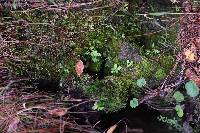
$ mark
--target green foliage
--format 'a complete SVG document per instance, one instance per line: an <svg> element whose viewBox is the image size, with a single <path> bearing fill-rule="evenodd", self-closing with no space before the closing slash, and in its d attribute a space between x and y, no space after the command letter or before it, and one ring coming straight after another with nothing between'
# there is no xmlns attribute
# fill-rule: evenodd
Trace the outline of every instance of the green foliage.
<svg viewBox="0 0 200 133"><path fill-rule="evenodd" d="M111 68L111 73L114 74L118 74L122 68L123 67L116 65L118 64L114 64L113 68Z"/></svg>
<svg viewBox="0 0 200 133"><path fill-rule="evenodd" d="M102 54L98 53L98 51L93 48L91 48L91 52L85 54L89 54L91 58L94 63L98 62L100 57L102 56L100 55Z"/></svg>
<svg viewBox="0 0 200 133"><path fill-rule="evenodd" d="M137 98L132 98L134 99L130 100L130 105L132 108L136 108L139 104L139 103Z"/></svg>
<svg viewBox="0 0 200 133"><path fill-rule="evenodd" d="M147 59L148 58L143 58L142 61L141 61L138 63L134 65L135 73L134 73L136 77L142 77L147 78L152 75L153 75L153 71L155 68L155 64Z"/></svg>
<svg viewBox="0 0 200 133"><path fill-rule="evenodd" d="M181 125L177 119L177 118L174 117L171 119L167 117L160 115L157 119L161 122L162 122L168 125L169 127L169 128L178 130L179 131L183 131L183 129Z"/></svg>
<svg viewBox="0 0 200 133"><path fill-rule="evenodd" d="M154 41L151 46L151 50L147 49L149 50L146 50L145 54L147 55L151 55L152 56L153 55L154 56L159 54L160 52L161 51L157 49L154 43Z"/></svg>
<svg viewBox="0 0 200 133"><path fill-rule="evenodd" d="M133 61L127 60L126 63L127 68L134 66L133 65Z"/></svg>
<svg viewBox="0 0 200 133"><path fill-rule="evenodd" d="M74 78L75 73L74 69L77 59L83 59L86 63L86 68L93 74L99 72L105 58L106 58L106 64L104 73L105 77L101 80L96 79L95 81L91 80L89 85L82 83L80 89L84 88L84 93L90 98L99 100L94 105L94 109L99 110L116 111L126 106L128 96L132 95L137 98L147 82L151 85L149 82L152 77L156 77L156 80L160 80L164 78L171 68L174 57L169 51L165 51L166 47L165 44L173 44L174 34L168 34L167 29L164 33L146 36L142 34L153 32L150 26L151 31L147 30L149 25L143 24L136 14L138 6L132 6L137 9L131 10L128 8L133 7L128 3L124 3L117 13L112 14L111 9L95 10L91 12L73 11L68 12L64 15L50 11L46 13L38 10L13 14L16 20L24 20L33 24L27 26L32 36L29 40L33 40L33 45L26 47L23 45L16 49L12 50L17 57L28 57L26 62L24 62L18 66L10 62L9 66L13 68L11 69L20 76L27 75L33 78L49 78L54 77L60 80L60 86L69 77ZM136 62L132 60L122 60L118 57L121 50L121 45L124 41L134 45L138 48L141 55L141 61ZM49 38L42 46L38 45L38 39L42 35ZM16 31L17 37L20 38L20 31L26 31L23 29L18 28ZM150 15L157 16L162 15L155 12L156 13ZM107 21L108 16L112 16L111 20ZM67 33L74 34L68 38ZM137 5L140 1L133 1ZM55 1L48 1L53 5ZM72 83L76 88L78 84ZM137 103L135 99L135 102L132 106ZM47 24L53 25L54 26L45 25ZM154 86L159 82L155 82Z"/></svg>
<svg viewBox="0 0 200 133"><path fill-rule="evenodd" d="M100 111L104 109L104 102L100 100L100 101L95 102L93 107L92 108L93 110L97 110Z"/></svg>
<svg viewBox="0 0 200 133"><path fill-rule="evenodd" d="M180 91L176 91L173 96L177 102L181 102L184 101L184 96Z"/></svg>
<svg viewBox="0 0 200 133"><path fill-rule="evenodd" d="M109 111L110 112L120 110L120 109L125 107L128 99L129 93L129 89L133 86L135 85L131 77L121 77L109 76L104 79L100 81L98 80L84 87L84 93L89 97L94 98L92 99L103 100L104 102L104 107L103 105L105 111ZM134 90L136 91L136 89ZM136 94L136 92L134 93Z"/></svg>
<svg viewBox="0 0 200 133"><path fill-rule="evenodd" d="M25 56L29 56L29 59L28 58L24 58L24 60L28 60L28 61L21 62L21 65L16 65L15 62L8 62L8 65L13 72L14 73L18 76L23 76L27 75L31 78L33 79L37 79L41 78L44 79L48 79L52 78L54 79L61 80L65 79L68 75L76 73L74 71L74 67L76 62L75 59L71 58L70 55L72 53L66 53L65 50L67 51L67 48L62 49L64 48L62 46L58 46L54 48L50 46L43 47L43 46L32 45L32 47L27 47L18 45L16 49L14 45L11 49L13 49L13 54L21 57Z"/></svg>
<svg viewBox="0 0 200 133"><path fill-rule="evenodd" d="M155 77L159 80L163 79L166 75L165 71L162 69L158 69L155 74Z"/></svg>
<svg viewBox="0 0 200 133"><path fill-rule="evenodd" d="M96 62L99 60L97 58L101 56L101 54L94 50L90 53L90 54L92 58L93 61Z"/></svg>
<svg viewBox="0 0 200 133"><path fill-rule="evenodd" d="M137 80L137 86L141 87L140 88L146 85L146 80L143 78L141 78Z"/></svg>
<svg viewBox="0 0 200 133"><path fill-rule="evenodd" d="M194 81L190 81L185 84L185 88L187 92L187 93L190 97L194 97L198 96L199 92L199 88L198 87Z"/></svg>
<svg viewBox="0 0 200 133"><path fill-rule="evenodd" d="M183 117L184 113L182 107L180 105L176 105L175 108L176 111L178 116L181 117Z"/></svg>

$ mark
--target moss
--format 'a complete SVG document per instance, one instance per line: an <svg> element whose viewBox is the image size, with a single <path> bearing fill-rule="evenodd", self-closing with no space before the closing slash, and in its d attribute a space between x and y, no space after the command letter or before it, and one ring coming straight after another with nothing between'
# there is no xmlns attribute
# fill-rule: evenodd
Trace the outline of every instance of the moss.
<svg viewBox="0 0 200 133"><path fill-rule="evenodd" d="M160 57L160 61L162 65L162 67L166 70L164 71L169 72L172 68L173 65L175 61L175 59L172 55L166 54L167 55L162 55L161 59Z"/></svg>
<svg viewBox="0 0 200 133"><path fill-rule="evenodd" d="M87 96L104 101L105 109L107 111L117 111L125 107L129 96L131 95L130 92L130 88L132 88L135 84L131 77L122 77L108 76L103 80L101 81L97 80L89 85L85 87L84 91ZM140 91L138 90L137 90L138 92ZM136 88L135 91L136 93Z"/></svg>
<svg viewBox="0 0 200 133"><path fill-rule="evenodd" d="M95 81L84 79L84 76L80 77L80 83L72 83L75 87L83 89L88 98L100 100L108 111L116 111L125 107L129 96L138 97L140 96L140 92L146 88L139 88L136 84L137 79L144 77L148 85L151 84L152 78L156 84L165 77L170 70L174 62L172 50L168 50L163 44L170 43L170 47L174 42L176 34L166 30L163 32L156 34L151 34L148 36L143 35L144 33L152 33L152 28L157 31L155 27L148 27L148 24L141 24L140 17L132 15L137 13L135 9L134 9L132 14L119 11L111 16L111 18L98 18L84 12L75 12L71 11L64 15L59 13L41 11L37 10L26 13L18 13L14 14L15 19L22 19L31 23L21 29L20 28L16 28L17 37L24 39L22 35L24 30L27 28L30 35L25 38L25 40L32 35L30 41L33 44L26 46L17 46L13 51L15 56L23 58L25 56L28 61L17 65L11 61L9 65L18 76L28 75L32 78L52 78L64 80L67 76L76 77L74 69L77 59L80 59L87 63L87 67L92 74L96 74L103 65L104 60L106 60L105 69L103 80L96 79ZM119 59L119 54L122 42L126 42L132 44L140 52L142 60L133 62L132 66L128 68L125 60ZM92 61L91 56L86 52L91 52L91 48L101 54L97 62ZM115 63L123 68L116 74L112 74L111 70ZM44 23L42 24L32 24L34 23ZM146 51L150 51L148 56ZM103 13L99 13L97 14L104 15ZM105 14L109 14L104 10ZM41 42L44 43L41 47ZM153 48L152 44L156 45ZM45 40L38 41L38 40L43 39ZM87 80L89 83L85 84ZM159 51L161 53L155 53ZM137 7L132 5L134 8Z"/></svg>
<svg viewBox="0 0 200 133"><path fill-rule="evenodd" d="M98 73L100 71L101 67L101 65L102 61L97 61L99 62L90 62L89 66L88 67L90 72L94 73Z"/></svg>
<svg viewBox="0 0 200 133"><path fill-rule="evenodd" d="M156 79L160 80L164 78L166 75L165 71L162 69L158 69L155 74Z"/></svg>
<svg viewBox="0 0 200 133"><path fill-rule="evenodd" d="M134 73L135 77L142 77L146 78L150 77L153 73L155 68L156 68L156 63L151 61L146 58L143 58L141 62L140 60L140 62L135 64L134 67Z"/></svg>
<svg viewBox="0 0 200 133"><path fill-rule="evenodd" d="M20 57L22 61L16 62L18 61L8 61L8 65L15 75L20 76L27 76L34 79L44 78L52 78L59 79L66 78L66 76L75 74L74 68L76 63L76 58L72 57L72 53L67 53L68 49L61 46L54 47L52 46L46 46L46 47L35 45L30 46L22 45L18 45L16 46L12 46L11 48L13 52L13 55Z"/></svg>
<svg viewBox="0 0 200 133"><path fill-rule="evenodd" d="M114 30L108 25L103 27L101 27L101 26L96 29L95 30L88 33L88 46L85 48L89 48L88 49L92 47L101 53L102 53L102 55L106 57L110 57L115 58L118 53L120 49L119 48L120 39L119 38L118 39Z"/></svg>

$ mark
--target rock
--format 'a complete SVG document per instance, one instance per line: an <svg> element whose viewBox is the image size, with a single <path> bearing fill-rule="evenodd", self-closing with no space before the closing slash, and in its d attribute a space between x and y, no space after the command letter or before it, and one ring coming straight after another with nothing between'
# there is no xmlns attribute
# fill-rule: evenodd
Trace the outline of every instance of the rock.
<svg viewBox="0 0 200 133"><path fill-rule="evenodd" d="M124 42L123 44L122 42L121 49L121 50L119 54L119 58L123 60L127 60L134 61L138 62L141 61L141 57L139 53L139 49L137 48L136 48L130 44L126 42Z"/></svg>

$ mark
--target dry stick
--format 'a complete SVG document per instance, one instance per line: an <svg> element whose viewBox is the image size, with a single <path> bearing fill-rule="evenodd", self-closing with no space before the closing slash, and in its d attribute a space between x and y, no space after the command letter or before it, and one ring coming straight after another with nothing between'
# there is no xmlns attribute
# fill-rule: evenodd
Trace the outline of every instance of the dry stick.
<svg viewBox="0 0 200 133"><path fill-rule="evenodd" d="M155 105L149 102L147 102L147 106L148 105L152 108L159 111L170 111L174 110L174 107L158 107Z"/></svg>
<svg viewBox="0 0 200 133"><path fill-rule="evenodd" d="M94 102L94 100L88 100L90 101L85 101L78 104L72 106L66 109L68 110L73 109L71 108L77 107L83 104L91 102Z"/></svg>
<svg viewBox="0 0 200 133"><path fill-rule="evenodd" d="M11 11L11 13L24 13L34 11L40 9L48 7L45 5L44 6L36 7L38 8L29 9L21 11Z"/></svg>
<svg viewBox="0 0 200 133"><path fill-rule="evenodd" d="M21 13L29 12L39 9L54 10L64 10L66 11L70 9L77 8L84 6L95 4L103 1L101 0L97 1L84 3L72 3L72 2L67 5L65 4L55 5L51 6L53 5L45 5L45 4L41 6L31 9L29 9L21 11L10 11L13 13L23 12Z"/></svg>
<svg viewBox="0 0 200 133"><path fill-rule="evenodd" d="M155 32L146 33L138 35L134 35L134 37L147 36L155 34L163 31L163 29L159 29L161 30L153 31ZM179 20L177 20L177 21L173 23L173 24L168 27L169 28L170 28L175 25L175 24L179 22ZM168 28L164 29L167 30L167 29Z"/></svg>
<svg viewBox="0 0 200 133"><path fill-rule="evenodd" d="M173 13L167 12L163 15L194 15L198 14L199 16L200 13ZM150 14L152 13L147 13L145 14L136 14L140 16L145 16L146 18L147 15L154 16Z"/></svg>
<svg viewBox="0 0 200 133"><path fill-rule="evenodd" d="M97 111L93 111L83 112L69 112L69 111L66 113L73 114L86 114L93 113L97 113Z"/></svg>
<svg viewBox="0 0 200 133"><path fill-rule="evenodd" d="M18 115L20 115L24 112L29 111L33 109L41 109L46 110L46 108L41 106L35 106L21 110L16 113Z"/></svg>
<svg viewBox="0 0 200 133"><path fill-rule="evenodd" d="M29 79L19 79L15 80L11 80L5 87L3 87L0 93L0 97L1 96L7 91L10 89L11 89L12 85L15 83L17 83L23 81L27 81Z"/></svg>
<svg viewBox="0 0 200 133"><path fill-rule="evenodd" d="M116 128L120 122L123 122L125 125L126 129L126 133L127 133L127 124L126 123L123 119L127 119L125 118L122 119L120 120L115 124L115 127L113 131L115 131ZM104 133L107 133L109 129L112 129L110 128L114 126L114 125L110 127L105 130Z"/></svg>
<svg viewBox="0 0 200 133"><path fill-rule="evenodd" d="M93 126L94 129L101 121L97 121L99 122L96 122Z"/></svg>
<svg viewBox="0 0 200 133"><path fill-rule="evenodd" d="M48 108L41 106L32 106L34 107L27 108L22 110L17 113L17 115L19 115L23 113L24 112L29 111L36 108L38 109L42 109L46 110ZM79 106L86 103L90 102L92 101L85 101L83 102L82 102L78 104L72 106L68 108L65 108L65 113L68 113L68 111L69 110L72 108ZM85 112L69 112L70 113L87 113ZM91 113L91 112L90 111L90 113Z"/></svg>

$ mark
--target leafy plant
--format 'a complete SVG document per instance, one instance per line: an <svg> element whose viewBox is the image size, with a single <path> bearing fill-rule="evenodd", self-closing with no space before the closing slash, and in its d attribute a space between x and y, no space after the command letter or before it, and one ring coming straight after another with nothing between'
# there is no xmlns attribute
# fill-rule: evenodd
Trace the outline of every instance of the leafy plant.
<svg viewBox="0 0 200 133"><path fill-rule="evenodd" d="M111 73L114 74L120 73L119 72L122 68L123 67L116 65L118 64L114 64L113 68L111 68Z"/></svg>
<svg viewBox="0 0 200 133"><path fill-rule="evenodd" d="M130 100L130 105L132 108L136 108L139 104L139 103L137 98L132 98L134 99Z"/></svg>
<svg viewBox="0 0 200 133"><path fill-rule="evenodd" d="M181 117L183 117L184 113L182 107L180 105L176 105L175 108L176 111L178 116Z"/></svg>
<svg viewBox="0 0 200 133"><path fill-rule="evenodd" d="M160 115L157 119L161 122L166 123L168 126L173 128L174 130L174 128L178 130L178 131L182 131L183 130L181 124L180 126L179 122L175 117L171 118L170 118Z"/></svg>
<svg viewBox="0 0 200 133"><path fill-rule="evenodd" d="M96 102L95 102L93 107L92 108L93 110L97 110L100 111L104 109L104 105L103 102L99 101L98 101Z"/></svg>
<svg viewBox="0 0 200 133"><path fill-rule="evenodd" d="M184 96L180 91L176 91L173 96L177 102L181 102L184 101Z"/></svg>
<svg viewBox="0 0 200 133"><path fill-rule="evenodd" d="M161 51L156 48L154 42L151 46L152 49L150 50L146 50L146 53L144 54L149 55L156 55L160 53L160 52Z"/></svg>
<svg viewBox="0 0 200 133"><path fill-rule="evenodd" d="M99 51L94 50L92 50L90 54L91 57L93 62L98 62L99 61L99 57L101 57L101 54L97 52Z"/></svg>
<svg viewBox="0 0 200 133"><path fill-rule="evenodd" d="M132 66L133 66L133 61L128 60L127 59L126 64L128 68Z"/></svg>
<svg viewBox="0 0 200 133"><path fill-rule="evenodd" d="M186 83L185 86L187 93L190 97L196 97L199 93L199 89L195 82L194 81L190 81Z"/></svg>
<svg viewBox="0 0 200 133"><path fill-rule="evenodd" d="M141 87L140 88L146 85L146 80L143 78L141 78L137 80L137 86Z"/></svg>

